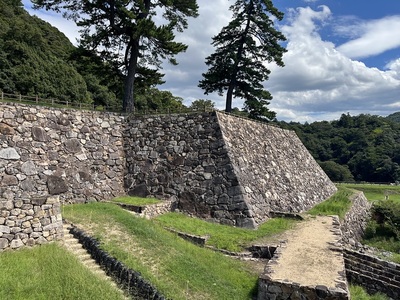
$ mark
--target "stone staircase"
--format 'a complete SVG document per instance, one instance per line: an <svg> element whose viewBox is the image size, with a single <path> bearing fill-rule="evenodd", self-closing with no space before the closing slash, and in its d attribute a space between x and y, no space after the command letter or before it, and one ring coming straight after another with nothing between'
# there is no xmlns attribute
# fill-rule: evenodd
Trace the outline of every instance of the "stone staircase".
<svg viewBox="0 0 400 300"><path fill-rule="evenodd" d="M95 275L106 282L112 286L121 293L122 299L131 299L125 295L123 291L117 285L110 276L108 276L105 272L82 246L76 238L71 234L69 229L71 225L63 223L63 228L64 238L63 243L64 247L71 253L86 267Z"/></svg>

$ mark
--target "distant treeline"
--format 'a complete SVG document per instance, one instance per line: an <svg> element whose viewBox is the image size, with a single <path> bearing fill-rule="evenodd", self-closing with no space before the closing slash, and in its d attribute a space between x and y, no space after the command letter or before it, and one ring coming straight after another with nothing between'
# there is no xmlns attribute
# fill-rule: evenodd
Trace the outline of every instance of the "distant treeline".
<svg viewBox="0 0 400 300"><path fill-rule="evenodd" d="M278 122L279 126L295 131L306 147L332 180L337 182L342 181L350 182L354 181L375 182L388 182L393 183L400 180L400 113L395 113L387 117L382 117L373 115L363 114L356 116L351 116L343 113L339 120L308 123L303 124L292 122L288 123L284 122Z"/></svg>

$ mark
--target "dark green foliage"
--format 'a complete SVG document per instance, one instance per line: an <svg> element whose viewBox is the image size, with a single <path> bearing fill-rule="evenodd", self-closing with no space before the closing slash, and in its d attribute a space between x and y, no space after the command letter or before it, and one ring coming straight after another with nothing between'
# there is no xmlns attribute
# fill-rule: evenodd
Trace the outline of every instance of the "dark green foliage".
<svg viewBox="0 0 400 300"><path fill-rule="evenodd" d="M21 1L0 0L0 89L7 93L20 93L24 95L38 96L44 98L52 98L74 102L94 103L95 105L112 106L117 106L122 94L121 78L118 69L103 62L100 57L80 49L76 49L70 42L67 37L49 24L34 16L30 16L22 7Z"/></svg>
<svg viewBox="0 0 400 300"><path fill-rule="evenodd" d="M283 14L274 7L270 0L239 0L229 9L233 11L233 20L226 26L213 39L212 45L216 47L216 52L206 58L206 64L211 68L203 75L204 79L200 81L199 86L207 93L218 92L221 96L226 90L226 112L232 112L232 97L245 99L244 108L251 118L263 120L271 120L275 117L275 113L268 110L267 106L272 98L271 94L264 89L263 82L269 79L270 70L265 66L265 62L274 62L279 66L283 66L282 55L286 51L279 43L285 39L282 33L275 29L273 19L282 20Z"/></svg>
<svg viewBox="0 0 400 300"><path fill-rule="evenodd" d="M136 96L136 100L135 107L139 112L152 111L161 111L166 112L169 110L173 112L176 112L185 107L182 103L182 99L178 97L173 96L171 92L167 91L161 91L155 88L149 88L145 90L141 94Z"/></svg>
<svg viewBox="0 0 400 300"><path fill-rule="evenodd" d="M200 111L205 111L214 109L215 105L215 104L213 101L204 99L199 99L194 101L193 101L189 107L190 109Z"/></svg>
<svg viewBox="0 0 400 300"><path fill-rule="evenodd" d="M288 129L294 130L315 159L320 162L322 167L333 181L351 181L380 182L393 182L400 181L400 124L383 117L363 114L356 116L351 116L347 114L343 114L339 120L316 122L309 124L278 122L279 126ZM348 172L349 169L352 177Z"/></svg>
<svg viewBox="0 0 400 300"><path fill-rule="evenodd" d="M388 119L394 122L399 122L400 124L400 112L396 112L396 113L391 114L386 117Z"/></svg>
<svg viewBox="0 0 400 300"><path fill-rule="evenodd" d="M348 166L339 164L334 161L324 161L326 162L321 162L319 163L322 168L332 181L337 182L353 182L354 180L353 176L350 171L348 167Z"/></svg>
<svg viewBox="0 0 400 300"><path fill-rule="evenodd" d="M66 1L52 0L34 0L35 7L62 12L64 16L75 21L77 25L82 27L80 42L83 48L95 51L102 57L113 65L117 65L123 69L125 80L123 106L124 111L130 112L134 110L134 95L137 95L135 81L139 74L143 74L140 70L147 74L152 74L158 79L162 76L158 71L162 59L167 59L173 64L177 64L173 56L188 49L185 44L175 41L174 31L181 31L187 27L187 17L196 17L198 8L196 0L183 0L154 1L150 0L130 1L82 1L70 0ZM157 24L153 19L159 11L163 12L162 16L164 20L163 24ZM155 66L157 70L152 70L147 66Z"/></svg>
<svg viewBox="0 0 400 300"><path fill-rule="evenodd" d="M387 233L389 236L392 235L398 240L400 239L400 203L390 200L380 201L373 204L372 211L373 217L377 223L383 228L387 228Z"/></svg>
<svg viewBox="0 0 400 300"><path fill-rule="evenodd" d="M59 99L80 102L86 102L91 101L87 94L86 83L82 77L71 64L67 62L67 58L73 49L73 47L66 37L53 27L36 17L32 17L23 9L20 1L10 1L0 0L0 18L1 22L0 39L0 89L8 93L19 93L27 95L37 95L41 97L55 97Z"/></svg>
<svg viewBox="0 0 400 300"><path fill-rule="evenodd" d="M395 253L400 253L400 202L389 200L374 202L372 209L372 217L367 226L363 242L371 246ZM397 261L399 257L395 256L393 259Z"/></svg>

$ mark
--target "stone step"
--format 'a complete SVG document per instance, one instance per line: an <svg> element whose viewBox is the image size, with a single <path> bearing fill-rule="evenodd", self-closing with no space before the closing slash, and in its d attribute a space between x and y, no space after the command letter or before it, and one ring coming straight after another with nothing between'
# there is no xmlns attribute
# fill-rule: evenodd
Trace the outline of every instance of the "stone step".
<svg viewBox="0 0 400 300"><path fill-rule="evenodd" d="M63 224L64 233L64 237L63 244L65 248L77 257L80 262L94 274L107 281L111 285L115 288L123 295L125 299L130 299L125 296L124 293L111 278L105 272L96 262L91 256L83 247L79 242L79 240L74 237L69 231L70 225L66 224Z"/></svg>

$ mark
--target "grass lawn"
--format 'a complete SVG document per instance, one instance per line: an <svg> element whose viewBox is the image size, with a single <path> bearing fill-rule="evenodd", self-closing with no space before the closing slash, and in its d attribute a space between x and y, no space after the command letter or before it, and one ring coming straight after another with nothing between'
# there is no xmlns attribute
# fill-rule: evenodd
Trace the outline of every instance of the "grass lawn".
<svg viewBox="0 0 400 300"><path fill-rule="evenodd" d="M263 238L281 233L289 229L293 228L297 221L285 218L277 218L271 219L259 226L257 230L246 229L213 223L203 221L202 219L192 218L180 213L170 213L159 216L155 221L165 227L174 229L183 232L201 236L207 236L211 237L207 241L207 245L213 246L217 248L232 251L239 251L243 250L243 247L250 245L251 242Z"/></svg>
<svg viewBox="0 0 400 300"><path fill-rule="evenodd" d="M92 274L90 270L85 267L71 254L64 249L58 243L53 243L31 248L27 248L16 251L7 251L0 253L0 264L1 268L0 277L0 299L24 300L33 299L31 300L64 299L86 299L90 300L105 299L123 299L122 295L116 290L106 281Z"/></svg>
<svg viewBox="0 0 400 300"><path fill-rule="evenodd" d="M351 207L351 202L349 198L353 193L353 191L343 186L339 186L337 192L324 202L318 204L308 211L308 214L315 215L338 215L342 220L346 213Z"/></svg>
<svg viewBox="0 0 400 300"><path fill-rule="evenodd" d="M89 203L91 204L69 205L64 207L64 217L80 227L99 240L103 249L134 270L138 271L158 289L165 297L178 300L183 299L251 299L256 290L258 275L250 269L248 264L225 256L205 248L198 247L180 238L175 234L171 233L163 228L159 221L145 219L137 217L115 205L108 203Z"/></svg>
<svg viewBox="0 0 400 300"><path fill-rule="evenodd" d="M111 200L113 202L127 204L131 205L140 206L154 204L160 203L161 201L157 199L153 198L144 198L129 196L119 196L121 197L117 197Z"/></svg>
<svg viewBox="0 0 400 300"><path fill-rule="evenodd" d="M400 186L383 185L377 184L341 184L338 186L343 186L364 192L364 193L366 197L369 201L382 201L386 199L385 195L386 196L390 199L395 201L399 201L400 203Z"/></svg>

